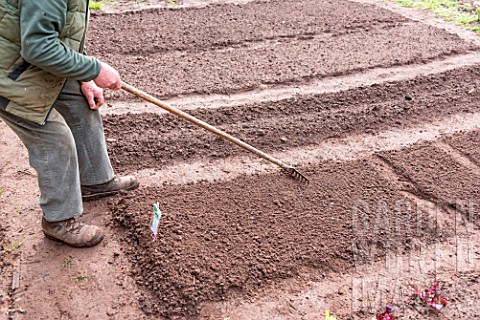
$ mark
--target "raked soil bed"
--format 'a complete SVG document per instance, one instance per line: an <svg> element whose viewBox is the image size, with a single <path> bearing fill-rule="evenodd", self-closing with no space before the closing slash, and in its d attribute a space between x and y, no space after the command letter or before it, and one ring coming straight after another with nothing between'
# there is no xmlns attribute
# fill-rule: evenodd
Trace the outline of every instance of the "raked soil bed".
<svg viewBox="0 0 480 320"><path fill-rule="evenodd" d="M317 273L353 271L355 261L361 265L370 253L362 255L364 242L375 243L376 257L382 259L386 246L394 244L396 248L409 248L412 240L428 243L433 236L447 231L431 229L427 213L410 209L395 211L394 204L400 201L410 202L404 198L364 160L344 164L328 163L308 169L307 173L311 180L310 187L302 188L281 174L239 178L229 182L211 184L203 183L186 186L172 186L144 188L112 201L110 207L117 225L125 235L127 254L135 266L132 273L139 285L148 289L150 293L141 303L145 312L152 315L162 315L171 318L190 319L197 315L199 303L209 301L220 301L234 297L254 294L258 289L298 275L301 270L312 268ZM159 238L153 243L148 230L150 206L158 200L163 211ZM398 221L398 225L359 229L359 225L371 226L377 217L374 209L380 202L391 205L384 214L387 221ZM352 213L358 201L363 201L373 210ZM412 221L418 221L412 232L405 226ZM387 232L390 228L402 231Z"/></svg>
<svg viewBox="0 0 480 320"><path fill-rule="evenodd" d="M328 272L352 272L373 256L380 260L393 245L398 252L407 253L419 244L426 245L451 238L455 231L455 222L436 226L435 214L417 209L414 202L445 203L439 210L455 209L455 203L465 202L477 196L477 173L436 145L421 143L407 149L381 153L358 160L343 162L326 161L314 164L302 163L299 168L311 179L309 187L300 186L281 173L238 177L232 181L202 182L183 185L145 186L134 192L114 198L109 205L117 226L125 236L126 253L135 266L132 273L138 284L149 292L141 301L142 308L148 315L161 315L171 318L188 319L198 317L200 304L209 301L221 301L255 294L258 290L295 277L303 270L310 270L313 278ZM301 146L313 146L326 140L353 134L368 134L374 137L378 132L390 129L407 129L425 121L438 119L453 114L465 114L478 112L479 69L475 68L461 68L447 73L405 81L349 90L343 92L232 108L192 111L195 115L271 152ZM149 168L161 170L164 166L220 158L228 159L245 152L167 114L106 116L106 132L116 169L125 172ZM153 243L148 230L151 206L158 201L164 213L161 221L159 238ZM453 149L474 151L475 139L462 134L437 143L451 145ZM345 320L349 315L349 310L335 310ZM379 207L386 209L379 219Z"/></svg>
<svg viewBox="0 0 480 320"><path fill-rule="evenodd" d="M384 129L405 129L426 121L438 119L456 113L469 113L479 111L480 81L480 67L467 67L433 76L416 78L412 80L396 83L389 83L362 88L358 88L338 93L303 97L271 102L204 110L198 109L189 113L265 151L270 152L317 145L330 139L355 134L373 134ZM109 151L116 168L124 172L150 168L160 169L178 161L187 162L223 158L246 153L243 150L173 115L146 114L109 115L105 119L105 128L109 144ZM476 152L474 148L470 148L471 152Z"/></svg>
<svg viewBox="0 0 480 320"><path fill-rule="evenodd" d="M384 259L393 247L401 256L422 246L450 241L455 231L455 223L437 225L432 211L417 208L416 202L432 204L442 201L448 204L439 211L444 215L455 209L455 201L472 199L477 193L477 172L438 146L421 143L407 149L370 155L349 161L318 161L297 165L311 179L309 187L300 186L281 173L241 175L229 180L191 182L187 184L144 185L134 192L123 194L109 201L109 209L132 267L131 273L139 287L145 289L139 304L147 316L178 319L213 318L200 311L204 304L254 296L264 289L301 276L305 281L322 279L327 273L350 274L363 265ZM160 98L198 94L247 92L273 87L311 84L322 79L359 73L373 68L420 64L478 50L477 46L463 41L457 36L374 6L345 1L256 1L241 5L226 5L189 9L152 10L119 14L95 14L89 34L89 51L117 67L126 81ZM188 111L193 115L267 152L281 153L292 149L313 148L331 140L365 134L373 137L386 130L406 130L430 121L439 121L454 114L474 114L479 111L480 68L471 66L429 76L420 76L410 80L360 87L337 93L304 95L281 100ZM211 162L220 159L227 162L238 156L254 157L244 151L172 115L129 114L105 116L105 130L114 168L123 173L152 169L161 175L169 166ZM476 158L474 139L459 135L442 144ZM151 208L158 201L163 212L158 240L152 241L148 230ZM344 307L334 310L339 319L361 319L367 316ZM115 92L109 101L134 101L123 92ZM451 308L447 316L455 316L458 309Z"/></svg>
<svg viewBox="0 0 480 320"><path fill-rule="evenodd" d="M211 6L199 9L157 10L127 14L97 15L93 17L89 35L88 51L118 68L127 82L159 97L167 97L195 93L230 93L281 84L303 84L330 76L337 76L374 68L420 63L478 49L475 45L466 43L456 36L439 29L406 19L399 15L374 6L344 1L308 1L293 1L253 2L241 6L233 5ZM118 92L113 96L127 98L124 92Z"/></svg>
<svg viewBox="0 0 480 320"><path fill-rule="evenodd" d="M16 319L178 319L185 320L322 319L327 308L339 319L370 319L387 301L356 293L352 280L363 280L367 268L373 281L385 276L387 283L404 280L406 293L395 301L400 319L467 319L477 317L479 309L469 302L478 300L480 260L478 220L479 168L480 70L477 43L458 30L454 34L433 26L440 24L405 18L403 9L386 10L387 3L368 4L341 0L269 1L240 1L241 5L229 3L183 8L154 9L116 13L93 12L87 39L87 52L117 67L125 81L157 97L179 102L217 99L215 104L189 105L189 113L281 159L286 158L311 180L308 186L300 185L261 159L177 117L164 113L144 113L137 100L123 91L106 91L109 104L135 108L136 113L103 114L108 148L116 173L137 175L142 182L139 189L85 205L84 221L105 227L106 237L100 246L78 252L44 238L39 226L41 214L33 169L29 171L26 152L7 127L1 127L0 242L5 248L14 240L26 239L18 254L0 255L0 310L14 315ZM418 313L411 297L411 283L429 285L436 279L444 281L450 304L442 314ZM162 212L158 240L152 241L149 228L152 205L158 201ZM410 257L422 268L396 275L388 262ZM295 299L304 295L315 308L309 315ZM20 289L10 289L13 271L20 273ZM267 299L264 308L247 305ZM388 287L386 298L396 291ZM371 284L366 289L381 291ZM320 289L308 291L320 282ZM155 1L142 1L149 6Z"/></svg>

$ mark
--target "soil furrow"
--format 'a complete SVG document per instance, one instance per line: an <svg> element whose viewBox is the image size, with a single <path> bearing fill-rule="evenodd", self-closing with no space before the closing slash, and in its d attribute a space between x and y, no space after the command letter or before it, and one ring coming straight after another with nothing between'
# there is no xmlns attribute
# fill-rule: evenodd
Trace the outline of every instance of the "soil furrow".
<svg viewBox="0 0 480 320"><path fill-rule="evenodd" d="M391 12L351 2L329 2L320 4L311 0L304 2L283 2L261 3L253 2L243 6L224 6L182 11L172 11L164 10L126 15L126 20L113 16L100 16L98 22L93 21L89 49L91 53L117 67L126 81L149 92L156 92L159 97L169 97L186 94L232 93L259 88L266 85L304 84L329 76L338 76L375 68L420 63L477 50L477 46L463 41L456 35L412 21ZM271 46L241 46L246 42L261 42L275 38L278 44ZM292 36L321 34L328 31L331 36L327 38L321 37L296 41ZM128 97L123 93L116 92L112 97ZM159 17L166 17L168 23L158 23ZM225 46L223 50L206 50L213 47ZM174 26L186 24L185 28ZM117 34L118 29L125 38ZM277 11L270 6L278 6ZM95 46L96 41L103 46ZM297 11L304 12L300 16Z"/></svg>
<svg viewBox="0 0 480 320"><path fill-rule="evenodd" d="M148 11L154 11L160 9L164 9L181 10L191 8L203 8L212 5L243 5L254 1L259 2L268 3L268 0L177 0L173 1L167 0L116 0L118 1L104 3L101 11L94 13L100 15L125 15Z"/></svg>
<svg viewBox="0 0 480 320"><path fill-rule="evenodd" d="M145 46L133 51L122 52L123 56L139 57L162 54L164 56L168 56L173 54L172 52L180 51L184 54L193 54L202 52L223 53L229 53L235 49L240 49L253 51L268 48L272 51L276 46L287 43L294 43L301 46L302 41L312 41L319 42L332 41L336 38L341 38L347 35L352 36L358 34L359 36L365 32L365 27L357 26L348 29L335 32L328 30L324 32L315 33L311 32L300 33L292 35L276 35L264 39L250 40L246 40L235 42L219 43L213 43L208 46L197 46L181 48L163 49L156 47L150 48ZM416 22L398 22L375 25L368 28L367 32L383 32L404 26L419 27ZM115 41L121 41L116 39Z"/></svg>
<svg viewBox="0 0 480 320"><path fill-rule="evenodd" d="M455 69L480 64L480 56L476 53L469 53L449 57L419 65L390 67L386 68L376 68L344 76L330 77L314 81L309 84L303 84L292 86L275 85L271 86L262 86L262 88L233 94L185 95L168 99L164 101L183 110L211 109L265 102L272 102L309 95L314 95L344 91L359 87L409 80L419 76L425 76L443 73ZM166 111L151 103L133 101L116 101L107 108L101 108L102 114L148 113L165 114ZM151 92L154 96L156 93Z"/></svg>
<svg viewBox="0 0 480 320"><path fill-rule="evenodd" d="M409 129L377 132L375 135L367 134L356 135L327 140L318 145L309 148L305 147L272 153L272 155L288 163L299 165L301 169L308 165L314 165L324 160L346 161L369 157L372 153L393 150L398 150L415 144L421 141L428 142L436 141L440 136L456 134L460 132L468 132L475 133L480 127L480 113L456 115L443 119L438 122L429 123ZM264 174L278 172L279 168L267 162L258 159L248 155L227 158L211 159L207 161L203 158L197 161L177 162L173 161L164 166L148 169L143 168L136 172L144 186L160 186L166 184L189 184L204 181L214 182L234 179L239 176ZM294 183L294 182L285 178L285 183ZM422 195L428 200L433 197ZM416 189L411 187L406 190Z"/></svg>
<svg viewBox="0 0 480 320"><path fill-rule="evenodd" d="M427 143L423 142L412 147L383 154L394 167L387 177L367 158L353 161L335 162L322 162L305 169L312 182L306 189L285 183L284 177L276 174L242 177L221 183L200 183L180 186L144 187L109 203L116 221L126 234L130 248L127 253L137 267L133 272L138 284L150 290L151 298L142 301L142 307L147 314L160 314L173 318L197 318L199 304L209 301L221 301L240 296L250 296L263 287L302 275L303 282L330 271L337 273L368 272L372 263L379 259L398 264L398 259L407 259L397 272L408 274L412 256L420 254L415 263L430 263L427 259L435 259L431 267L437 272L454 270L459 262L453 258L438 256L437 244L447 240L452 246L451 236L463 219L460 209L450 215L452 203L442 204L446 194L457 188L462 192L452 194L460 204L467 200L478 187L470 183L475 177L464 167ZM160 200L164 212L158 244L151 243L144 226L148 224L150 218L143 207ZM396 179L404 174L425 194L432 196L429 201L398 189L398 181L390 182L392 173ZM450 179L438 181L433 177L444 177L445 167L449 177L463 177L463 188ZM430 248L433 244L435 254L426 255L415 251L417 247ZM446 244L442 249L451 257L451 248ZM440 194L428 192L435 185ZM458 310L448 309L449 315L457 314ZM478 207L470 207L473 214L478 212ZM475 268L471 260L465 267ZM386 266L391 275L394 266ZM443 214L439 221L435 221L437 214ZM301 271L306 269L314 270L306 274Z"/></svg>
<svg viewBox="0 0 480 320"><path fill-rule="evenodd" d="M461 214L470 221L477 220L475 223L478 227L478 190L480 190L479 178L480 174L478 167L473 169L464 165L441 148L427 143L421 143L417 146L413 147L409 150L393 151L388 152L384 156L391 164L397 168L412 180L420 192L433 201L437 201L439 206L449 207ZM462 136L464 140L466 136Z"/></svg>
<svg viewBox="0 0 480 320"><path fill-rule="evenodd" d="M93 16L89 38L91 43L101 42L123 54L160 52L174 50L201 50L213 47L223 47L245 43L262 41L268 39L291 38L328 33L344 33L357 29L367 31L373 27L393 25L408 21L404 17L383 9L381 15L374 6L364 6L347 1L323 1L321 5L315 0L305 1L278 1L265 3L253 2L242 6L234 5L212 6L200 9L143 11L132 15ZM95 54L104 52L92 45L91 50Z"/></svg>
<svg viewBox="0 0 480 320"><path fill-rule="evenodd" d="M480 67L458 69L430 77L421 77L407 81L377 85L336 93L233 107L220 108L213 110L192 110L191 114L240 138L267 152L319 145L329 139L364 133L374 134L385 128L405 129L440 120L454 113L470 113L479 111L478 100L480 84ZM193 161L207 157L213 159L242 154L241 149L173 115L128 114L126 115L108 115L105 120L105 127L109 143L109 149L118 170L138 170L142 168L158 168L176 161Z"/></svg>
<svg viewBox="0 0 480 320"><path fill-rule="evenodd" d="M474 131L476 132L471 132L465 135L465 137L452 137L446 140L447 143L460 152L471 162L478 167L480 167L480 151L478 147L478 143L480 140L480 132Z"/></svg>
<svg viewBox="0 0 480 320"><path fill-rule="evenodd" d="M126 81L142 89L157 93L161 97L175 96L180 94L203 93L231 93L251 89L270 84L288 84L305 83L322 77L343 75L373 68L418 63L467 52L475 46L459 42L456 36L438 33L435 28L414 27L406 25L393 30L367 33L360 37L356 33L322 41L309 40L291 43L282 43L271 49L250 49L236 48L226 52L204 52L192 53L177 51L170 53L166 56L160 53L148 56L126 56L116 59L111 55L105 59L116 62L116 66L125 77ZM397 41L391 40L398 37Z"/></svg>

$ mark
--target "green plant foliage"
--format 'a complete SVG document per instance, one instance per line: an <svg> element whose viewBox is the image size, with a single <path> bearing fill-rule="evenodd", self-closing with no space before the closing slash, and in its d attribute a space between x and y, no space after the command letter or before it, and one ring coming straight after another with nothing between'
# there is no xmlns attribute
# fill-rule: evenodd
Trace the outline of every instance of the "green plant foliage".
<svg viewBox="0 0 480 320"><path fill-rule="evenodd" d="M89 281L90 279L90 277L82 275L77 275L75 276L74 277L73 275L72 280L78 281L76 282L83 281Z"/></svg>
<svg viewBox="0 0 480 320"><path fill-rule="evenodd" d="M336 318L332 316L330 316L330 312L331 311L327 310L325 312L325 320L336 320Z"/></svg>
<svg viewBox="0 0 480 320"><path fill-rule="evenodd" d="M24 240L16 240L12 242L10 246L7 246L3 248L3 253L7 253L12 252L21 248L24 244Z"/></svg>
<svg viewBox="0 0 480 320"><path fill-rule="evenodd" d="M76 263L70 258L65 258L61 265L61 269L63 269L67 267L73 266Z"/></svg>
<svg viewBox="0 0 480 320"><path fill-rule="evenodd" d="M471 4L448 0L394 0L405 7L413 7L433 11L436 16L445 20L454 22L459 25L461 25L470 30L479 31L478 27L471 24L479 21L480 15L480 10L475 10Z"/></svg>
<svg viewBox="0 0 480 320"><path fill-rule="evenodd" d="M89 8L93 10L101 10L103 6L103 5L100 1L90 0L89 4Z"/></svg>

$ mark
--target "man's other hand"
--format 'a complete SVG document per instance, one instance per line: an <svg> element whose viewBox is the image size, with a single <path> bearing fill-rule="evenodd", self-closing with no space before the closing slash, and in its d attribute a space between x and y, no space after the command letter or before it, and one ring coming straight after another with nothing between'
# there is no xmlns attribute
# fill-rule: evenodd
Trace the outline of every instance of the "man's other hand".
<svg viewBox="0 0 480 320"><path fill-rule="evenodd" d="M96 110L104 104L104 102L103 89L101 88L92 80L93 81L86 82L82 82L81 87L82 92L86 98L91 109Z"/></svg>
<svg viewBox="0 0 480 320"><path fill-rule="evenodd" d="M117 90L121 88L121 79L119 74L114 68L107 64L103 62L101 62L101 69L97 77L93 80L98 87L103 88L108 88L113 90Z"/></svg>

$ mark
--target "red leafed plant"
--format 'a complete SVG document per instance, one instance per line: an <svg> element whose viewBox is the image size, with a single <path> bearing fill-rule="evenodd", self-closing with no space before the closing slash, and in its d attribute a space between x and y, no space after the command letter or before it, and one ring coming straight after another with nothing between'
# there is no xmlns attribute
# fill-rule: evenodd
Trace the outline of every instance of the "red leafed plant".
<svg viewBox="0 0 480 320"><path fill-rule="evenodd" d="M439 285L437 280L431 287L430 289L425 289L424 291L420 291L418 288L414 288L415 293L417 294L420 299L421 300L438 311L445 307L448 303L443 296L439 294Z"/></svg>
<svg viewBox="0 0 480 320"><path fill-rule="evenodd" d="M384 311L382 313L376 314L374 318L371 320L393 320L397 319L395 315L393 313L394 307L392 306L386 306Z"/></svg>

